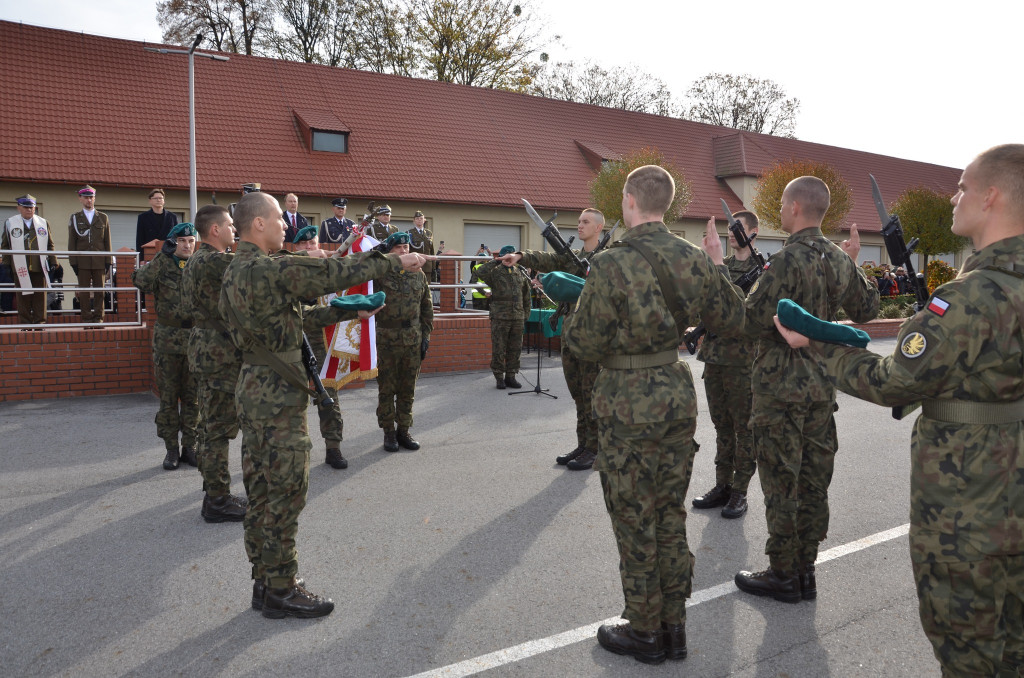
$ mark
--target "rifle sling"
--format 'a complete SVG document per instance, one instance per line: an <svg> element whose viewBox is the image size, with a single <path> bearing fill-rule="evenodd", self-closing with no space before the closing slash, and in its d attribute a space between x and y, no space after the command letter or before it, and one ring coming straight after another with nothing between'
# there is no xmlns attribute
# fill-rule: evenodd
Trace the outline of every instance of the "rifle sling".
<svg viewBox="0 0 1024 678"><path fill-rule="evenodd" d="M229 304L226 305L234 319L236 329L252 343L253 352L243 352L243 362L255 365L269 366L288 383L314 397L318 395L316 391L309 388L308 381L304 382L297 377L287 364L301 361L301 349L276 353L272 352L256 339L242 324L234 307Z"/></svg>
<svg viewBox="0 0 1024 678"><path fill-rule="evenodd" d="M626 246L632 247L641 254L651 267L656 276L668 309L677 327L677 333L681 333L686 328L685 319L678 294L677 287L672 284L671 276L659 259L655 257L653 251L637 237L636 239L616 241L611 247Z"/></svg>

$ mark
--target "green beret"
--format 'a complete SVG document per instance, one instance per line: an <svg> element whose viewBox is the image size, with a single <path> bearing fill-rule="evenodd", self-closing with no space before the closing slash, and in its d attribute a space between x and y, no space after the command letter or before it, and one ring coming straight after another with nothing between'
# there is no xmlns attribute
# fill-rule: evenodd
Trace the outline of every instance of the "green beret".
<svg viewBox="0 0 1024 678"><path fill-rule="evenodd" d="M194 226L191 222L183 222L178 224L173 228L172 228L167 237L168 239L172 238L176 238L180 236L196 236L197 232Z"/></svg>
<svg viewBox="0 0 1024 678"><path fill-rule="evenodd" d="M385 249L389 252L394 246L404 244L408 245L410 242L410 238L408 232L397 232L390 235L384 242Z"/></svg>
<svg viewBox="0 0 1024 678"><path fill-rule="evenodd" d="M573 302L577 300L581 293L585 283L585 279L565 272L556 271L540 276L545 294L552 300L558 303L565 302Z"/></svg>
<svg viewBox="0 0 1024 678"><path fill-rule="evenodd" d="M777 305L777 314L782 325L806 336L811 339L830 343L861 348L865 348L870 341L870 337L866 332L850 326L824 321L812 315L799 305L790 299L780 299Z"/></svg>
<svg viewBox="0 0 1024 678"><path fill-rule="evenodd" d="M499 256L504 256L508 254L516 253L516 248L512 245L503 246L499 252Z"/></svg>
<svg viewBox="0 0 1024 678"><path fill-rule="evenodd" d="M338 296L332 299L330 304L336 308L348 310L372 310L381 307L385 302L385 291L380 291L370 295L350 295Z"/></svg>
<svg viewBox="0 0 1024 678"><path fill-rule="evenodd" d="M316 226L308 225L300 229L299 229L292 241L295 244L305 241L312 240L317 237L318 230Z"/></svg>

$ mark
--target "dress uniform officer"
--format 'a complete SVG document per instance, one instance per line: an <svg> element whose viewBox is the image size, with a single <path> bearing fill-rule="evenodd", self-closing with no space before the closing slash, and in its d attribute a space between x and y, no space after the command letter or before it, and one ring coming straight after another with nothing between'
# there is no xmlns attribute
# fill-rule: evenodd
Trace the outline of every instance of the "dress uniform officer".
<svg viewBox="0 0 1024 678"><path fill-rule="evenodd" d="M324 220L321 224L318 238L319 242L340 244L346 240L355 226L354 222L346 217L348 200L344 198L335 198L331 203L334 214L331 218Z"/></svg>
<svg viewBox="0 0 1024 678"><path fill-rule="evenodd" d="M374 211L374 219L365 233L374 239L383 244L391 234L398 232L398 228L390 224L392 213L390 206L386 205L382 205Z"/></svg>
<svg viewBox="0 0 1024 678"><path fill-rule="evenodd" d="M1024 365L1024 144L997 146L980 154L965 168L954 198L952 233L972 239L974 250L955 279L935 289L924 308L902 324L894 353L885 357L866 349L812 341L775 323L791 348L805 350L821 360L841 391L885 406L922 406L911 437L910 556L917 587L921 623L945 676L1020 676L1024 668Z"/></svg>
<svg viewBox="0 0 1024 678"><path fill-rule="evenodd" d="M78 197L83 209L70 216L69 224L68 250L86 252L111 251L111 233L109 220L106 214L95 210L96 189L87 185L78 191ZM70 264L78 279L79 287L103 288L105 275L111 270L111 256L106 255L98 256L70 256ZM100 291L77 292L81 313L81 321L85 323L102 322L104 314L104 293Z"/></svg>

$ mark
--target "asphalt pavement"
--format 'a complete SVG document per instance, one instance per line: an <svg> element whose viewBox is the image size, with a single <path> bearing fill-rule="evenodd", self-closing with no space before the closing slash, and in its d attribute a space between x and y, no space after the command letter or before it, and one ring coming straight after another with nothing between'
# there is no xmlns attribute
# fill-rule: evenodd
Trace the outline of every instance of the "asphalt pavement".
<svg viewBox="0 0 1024 678"><path fill-rule="evenodd" d="M691 510L686 524L696 566L687 622L689 658L651 667L599 648L593 629L623 611L617 555L596 472L567 472L553 458L575 447L575 415L556 355L542 361L541 385L558 398L496 390L490 372L424 376L418 383L413 434L423 445L419 452L385 453L375 419L376 386L342 393L347 471L326 467L314 409L308 410L313 440L309 493L298 536L300 571L310 589L336 600L335 613L319 620L268 620L250 608L251 582L239 523L207 524L200 518L201 478L193 467L163 471L163 444L155 435L156 398L149 394L0 403L0 563L9 581L0 591L0 665L6 676L343 676L362 677L455 676L907 676L938 676L939 668L919 623L906 534L909 499L909 443L912 421L892 421L889 410L840 395L837 417L840 445L830 496L831 526L817 570L818 599L791 605L739 593L731 582L737 570L766 568L763 498L756 476L750 488L748 515L727 521L716 511ZM699 399L698 452L687 502L714 486L714 432L704 399L700 364L684 354L694 371ZM231 445L232 490L241 494L240 437ZM535 354L522 357L527 391L536 379ZM881 340L871 347L888 354L894 341Z"/></svg>

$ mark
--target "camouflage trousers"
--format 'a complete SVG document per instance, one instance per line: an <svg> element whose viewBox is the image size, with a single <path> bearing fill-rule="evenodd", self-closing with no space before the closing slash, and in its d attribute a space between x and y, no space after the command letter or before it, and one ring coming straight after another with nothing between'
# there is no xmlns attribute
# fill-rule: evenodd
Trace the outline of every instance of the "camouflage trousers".
<svg viewBox="0 0 1024 678"><path fill-rule="evenodd" d="M1024 555L993 556L973 561L949 562L913 562L913 569L918 591L920 616L923 628L941 665L943 677L980 676L996 676L1007 678L1024 676Z"/></svg>
<svg viewBox="0 0 1024 678"><path fill-rule="evenodd" d="M234 391L221 390L212 386L207 380L203 379L200 385L201 439L198 457L198 468L203 478L203 490L212 497L217 497L230 494L229 448L230 441L236 437L239 431L238 418Z"/></svg>
<svg viewBox="0 0 1024 678"><path fill-rule="evenodd" d="M317 406L320 432L328 447L338 447L343 439L343 420L337 390L332 387L325 386L325 390L334 403L329 406ZM308 335L312 349L320 367L324 365L327 357L327 353L324 338L323 330L316 330Z"/></svg>
<svg viewBox="0 0 1024 678"><path fill-rule="evenodd" d="M694 558L687 544L684 505L698 444L693 439L697 420L683 420L626 426L609 417L598 421L599 451L595 468L599 470L605 502L611 521L620 557L620 573L625 602L623 617L637 629L647 631L659 629L661 621L672 624L685 622L685 601L691 595Z"/></svg>
<svg viewBox="0 0 1024 678"><path fill-rule="evenodd" d="M379 427L389 431L396 423L399 430L407 430L414 424L412 411L416 385L421 363L419 345L390 345L378 347L378 406L376 412Z"/></svg>
<svg viewBox="0 0 1024 678"><path fill-rule="evenodd" d="M298 571L296 541L299 516L306 503L308 484L310 440L308 435L305 405L299 406L285 406L273 417L254 419L247 417L244 411L239 410L239 422L243 434L242 453L243 480L249 503L243 524L245 549L252 568L252 579L262 580L270 587L281 588L289 585Z"/></svg>
<svg viewBox="0 0 1024 678"><path fill-rule="evenodd" d="M179 430L181 433L181 445L187 447L193 447L198 443L199 409L196 379L189 367L187 355L153 350L153 357L155 382L160 398L159 408L155 418L158 437L164 440L168 448L177 447Z"/></svg>
<svg viewBox="0 0 1024 678"><path fill-rule="evenodd" d="M765 499L769 535L765 551L774 569L789 572L795 571L801 563L815 563L819 544L826 538L829 521L828 489L832 478L835 454L838 448L833 401L810 403L795 403L779 401L762 394L755 394L751 419L757 467Z"/></svg>
<svg viewBox="0 0 1024 678"><path fill-rule="evenodd" d="M579 447L594 451L598 449L597 421L593 415L592 398L595 380L600 369L600 364L595 362L583 361L575 357L563 341L561 348L562 367L565 379L576 408L576 427L577 443Z"/></svg>
<svg viewBox="0 0 1024 678"><path fill-rule="evenodd" d="M515 374L519 371L525 323L523 319L511 320L492 318L490 322L491 326L492 356L490 365L493 375Z"/></svg>
<svg viewBox="0 0 1024 678"><path fill-rule="evenodd" d="M734 491L745 493L756 468L753 445L753 436L749 427L751 408L751 372L749 366L722 365L705 363L703 377L710 415L716 429L716 483L720 485L731 485Z"/></svg>

